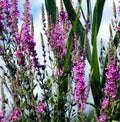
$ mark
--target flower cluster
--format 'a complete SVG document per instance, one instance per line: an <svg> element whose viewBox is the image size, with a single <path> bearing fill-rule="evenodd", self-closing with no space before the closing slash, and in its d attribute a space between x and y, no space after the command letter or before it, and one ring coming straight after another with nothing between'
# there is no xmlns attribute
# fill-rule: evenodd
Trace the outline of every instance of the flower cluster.
<svg viewBox="0 0 120 122"><path fill-rule="evenodd" d="M36 110L38 114L44 112L44 110L46 106L44 103L40 102L39 106L36 107Z"/></svg>
<svg viewBox="0 0 120 122"><path fill-rule="evenodd" d="M19 65L23 65L24 67L25 63L25 60L23 54L23 52L21 50L17 50L16 53L16 57Z"/></svg>
<svg viewBox="0 0 120 122"><path fill-rule="evenodd" d="M2 17L2 13L0 11L0 34L2 31L3 26L2 22L3 18ZM0 2L0 4L1 4L1 3Z"/></svg>
<svg viewBox="0 0 120 122"><path fill-rule="evenodd" d="M62 10L59 14L60 14L60 17L58 21L51 29L49 33L49 40L50 38L49 45L50 45L52 50L55 54L57 57L59 59L60 59L65 55L66 51L66 45L68 36L71 26L69 19L68 21L68 16L66 12ZM55 53L60 53L58 54Z"/></svg>
<svg viewBox="0 0 120 122"><path fill-rule="evenodd" d="M41 67L38 61L38 57L37 59L36 55L37 57L37 53L35 49L36 43L35 43L33 35L30 33L31 31L32 17L30 13L29 12L30 8L30 4L29 1L26 1L25 5L24 3L24 15L23 13L24 17L22 19L24 23L23 22L22 29L21 39L23 43L22 50L26 51L32 58L32 65L33 67L38 69L38 72L40 67Z"/></svg>
<svg viewBox="0 0 120 122"><path fill-rule="evenodd" d="M11 23L10 26L10 32L12 35L12 41L16 42L14 43L16 44L17 42L18 46L20 44L18 43L20 39L19 38L20 34L18 32L18 23L19 15L18 4L18 0L11 0L11 11L10 12L11 16L9 22ZM18 35L19 35L19 36L18 37Z"/></svg>
<svg viewBox="0 0 120 122"><path fill-rule="evenodd" d="M113 60L109 62L106 68L106 82L104 90L104 95L105 93L106 98L104 98L101 104L101 114L99 118L99 122L106 122L107 118L107 114L110 112L105 111L107 112L104 112L105 108L106 110L110 108L110 102L116 98L117 94L117 90L116 79L117 81L120 77L119 71L117 66L114 60Z"/></svg>
<svg viewBox="0 0 120 122"><path fill-rule="evenodd" d="M118 14L120 17L120 1L118 1Z"/></svg>
<svg viewBox="0 0 120 122"><path fill-rule="evenodd" d="M7 22L5 23L8 25L4 25L7 27L10 23L9 24L10 10L10 6L11 8L9 1L10 0L0 0L0 28L1 30L5 29L3 25L3 20ZM4 11L4 15L2 14Z"/></svg>
<svg viewBox="0 0 120 122"><path fill-rule="evenodd" d="M110 100L109 98L104 98L101 104L102 108L103 109L108 108L110 103L109 104Z"/></svg>
<svg viewBox="0 0 120 122"><path fill-rule="evenodd" d="M18 120L19 114L19 112L17 108L14 108L13 112L11 114L11 120L13 121Z"/></svg>
<svg viewBox="0 0 120 122"><path fill-rule="evenodd" d="M105 86L104 91L106 96L111 97L114 99L116 97L117 93L117 87L115 81L120 78L119 72L117 67L114 61L111 61L110 64L109 63L106 69L106 76L107 82Z"/></svg>
<svg viewBox="0 0 120 122"><path fill-rule="evenodd" d="M82 112L85 107L86 101L86 86L84 81L85 73L84 74L85 63L82 58L76 62L74 67L73 68L74 75L74 79L76 82L75 91L76 103L77 103L79 107L79 111Z"/></svg>
<svg viewBox="0 0 120 122"><path fill-rule="evenodd" d="M0 122L9 122L7 119L6 120L3 112L0 112Z"/></svg>
<svg viewBox="0 0 120 122"><path fill-rule="evenodd" d="M103 113L102 113L99 118L98 122L107 122L107 114Z"/></svg>
<svg viewBox="0 0 120 122"><path fill-rule="evenodd" d="M3 112L0 112L0 122L4 117L4 116Z"/></svg>

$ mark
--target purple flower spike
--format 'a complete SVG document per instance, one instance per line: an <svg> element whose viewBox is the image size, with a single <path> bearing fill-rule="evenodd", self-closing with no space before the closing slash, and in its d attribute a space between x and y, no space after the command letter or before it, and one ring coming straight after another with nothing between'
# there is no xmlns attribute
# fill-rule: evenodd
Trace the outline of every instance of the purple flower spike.
<svg viewBox="0 0 120 122"><path fill-rule="evenodd" d="M11 114L11 118L13 121L18 119L19 115L19 113L18 109L15 108Z"/></svg>
<svg viewBox="0 0 120 122"><path fill-rule="evenodd" d="M107 115L103 113L103 114L100 115L98 122L108 122L106 121L107 119Z"/></svg>
<svg viewBox="0 0 120 122"><path fill-rule="evenodd" d="M79 112L82 112L84 110L86 103L86 86L84 80L85 75L84 72L85 64L83 60L81 59L78 61L77 61L73 69L74 75L74 79L76 82L75 90L76 104L77 104L79 108Z"/></svg>
<svg viewBox="0 0 120 122"><path fill-rule="evenodd" d="M101 105L101 110L99 118L99 122L106 122L107 120L107 116L109 115L109 111L106 111L111 109L111 101L112 103L117 96L117 86L116 81L120 78L120 74L116 63L114 60L110 60L112 61L109 61L107 66L105 70L106 70L106 85L105 83L104 93L106 97L102 100Z"/></svg>
<svg viewBox="0 0 120 122"><path fill-rule="evenodd" d="M105 100L104 98L101 104L102 105L102 109L108 108L109 106L109 102L110 102L109 98L105 98Z"/></svg>
<svg viewBox="0 0 120 122"><path fill-rule="evenodd" d="M36 110L38 114L41 113L45 112L44 111L44 109L46 105L44 103L40 102L39 106L36 107Z"/></svg>
<svg viewBox="0 0 120 122"><path fill-rule="evenodd" d="M107 82L104 89L105 94L109 97L113 98L113 100L116 96L117 94L117 87L115 81L119 79L120 77L120 75L117 67L114 61L111 61L108 65L106 69L106 78Z"/></svg>
<svg viewBox="0 0 120 122"><path fill-rule="evenodd" d="M22 50L17 50L16 53L16 57L19 65L23 65L24 67L25 63L25 58L23 54Z"/></svg>

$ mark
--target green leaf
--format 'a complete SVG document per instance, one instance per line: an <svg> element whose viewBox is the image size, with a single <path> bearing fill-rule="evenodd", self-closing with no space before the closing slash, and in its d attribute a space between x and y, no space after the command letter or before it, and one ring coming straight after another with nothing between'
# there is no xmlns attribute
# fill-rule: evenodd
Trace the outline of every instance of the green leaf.
<svg viewBox="0 0 120 122"><path fill-rule="evenodd" d="M95 40L96 42L96 38L100 27L102 16L104 5L106 0L97 0L94 8L93 20L92 25L92 44L93 44Z"/></svg>
<svg viewBox="0 0 120 122"><path fill-rule="evenodd" d="M100 79L99 66L98 61L97 46L97 36L99 29L102 17L102 14L104 6L105 0L97 0L94 8L94 12L92 26L92 36L91 40L92 39L91 41L93 45L92 55L91 70L93 71L91 85L92 92L94 101L96 106L100 108L100 101L102 96L101 89ZM98 116L99 115L99 111L97 111Z"/></svg>
<svg viewBox="0 0 120 122"><path fill-rule="evenodd" d="M53 22L55 25L56 21L56 1L54 0L45 0L45 5L48 15L50 15L52 20L52 24Z"/></svg>

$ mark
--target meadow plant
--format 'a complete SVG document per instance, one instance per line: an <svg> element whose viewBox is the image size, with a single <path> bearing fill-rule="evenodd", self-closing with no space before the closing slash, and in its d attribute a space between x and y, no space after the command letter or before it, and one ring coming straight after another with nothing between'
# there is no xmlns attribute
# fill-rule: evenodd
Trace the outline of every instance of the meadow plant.
<svg viewBox="0 0 120 122"><path fill-rule="evenodd" d="M34 19L30 11L32 6L29 0L25 0L23 6L24 10L21 17L21 11L18 9L20 1L18 0L0 0L0 92L0 122L89 122L87 121L96 122L120 122L120 67L119 52L120 46L119 42L120 38L120 25L119 21L120 11L120 1L118 1L118 8L113 1L113 18L109 27L110 36L107 50L104 44L104 39L101 43L101 48L98 52L97 46L98 34L102 20L102 17L104 13L104 5L107 0L96 0L95 5L91 5L91 0L86 0L86 6L87 16L83 8L82 0L78 0L75 8L74 1L68 0L60 0L60 6L56 4L57 0L45 0L41 7L42 13L42 21L43 29L40 33L41 41L41 49L42 57L39 57L36 48L36 41L34 37ZM88 105L93 107L92 111L85 112L88 106ZM89 94L92 94L93 102L88 101ZM86 69L88 64L91 69ZM89 79L86 78L89 72ZM37 93L34 92L37 88ZM98 56L99 52L101 56Z"/></svg>

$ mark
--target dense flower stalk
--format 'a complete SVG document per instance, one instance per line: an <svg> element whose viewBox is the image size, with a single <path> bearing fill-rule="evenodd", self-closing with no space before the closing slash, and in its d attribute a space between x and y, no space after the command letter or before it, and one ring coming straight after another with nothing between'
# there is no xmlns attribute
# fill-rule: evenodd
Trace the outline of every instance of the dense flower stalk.
<svg viewBox="0 0 120 122"><path fill-rule="evenodd" d="M120 1L118 1L118 14L120 17Z"/></svg>
<svg viewBox="0 0 120 122"><path fill-rule="evenodd" d="M11 120L13 121L18 120L19 114L19 112L17 108L14 108L13 112L11 114Z"/></svg>
<svg viewBox="0 0 120 122"><path fill-rule="evenodd" d="M20 39L20 35L18 31L18 23L19 15L18 4L18 0L11 0L11 9L10 13L11 15L9 22L11 23L10 26L10 32L12 36L12 41L14 41L14 43L19 45L20 44L19 40L20 41L19 37Z"/></svg>
<svg viewBox="0 0 120 122"><path fill-rule="evenodd" d="M25 61L23 53L24 52L18 49L16 52L16 57L19 65L23 65L24 66L25 65Z"/></svg>
<svg viewBox="0 0 120 122"><path fill-rule="evenodd" d="M4 13L3 17L4 21L4 27L5 25L4 29L6 30L6 27L7 29L10 25L12 23L8 20L11 18L11 12L10 14L11 8L10 0L3 0L3 7L2 5Z"/></svg>
<svg viewBox="0 0 120 122"><path fill-rule="evenodd" d="M23 43L23 45L22 50L26 50L30 55L32 58L32 66L36 69L38 70L39 73L39 68L41 67L38 61L38 57L37 59L36 55L37 57L37 53L35 49L36 44L34 40L34 38L32 34L33 33L29 33L31 32L32 18L31 14L29 13L30 7L30 2L27 0L26 1L24 5L24 14L23 12L24 17L22 19L24 23L23 22L22 29L21 39Z"/></svg>
<svg viewBox="0 0 120 122"><path fill-rule="evenodd" d="M39 106L36 107L36 110L38 114L43 113L46 106L42 101L41 103L40 101Z"/></svg>
<svg viewBox="0 0 120 122"><path fill-rule="evenodd" d="M114 60L110 60L112 61L109 61L107 66L105 70L106 70L106 82L104 90L105 97L102 101L101 106L101 114L99 118L99 122L106 122L107 120L107 116L109 113L110 112L106 110L110 110L111 106L111 102L116 98L117 94L117 86L116 82L120 77L119 71L116 63Z"/></svg>
<svg viewBox="0 0 120 122"><path fill-rule="evenodd" d="M116 65L115 61L111 61L108 65L106 69L106 76L107 82L104 89L105 95L114 99L116 97L117 93L117 89L116 82L115 81L120 77L118 69Z"/></svg>
<svg viewBox="0 0 120 122"><path fill-rule="evenodd" d="M83 59L81 58L79 58L81 59L76 62L74 68L73 66L74 78L75 82L76 80L75 92L76 104L77 104L79 108L79 112L82 112L84 110L86 103L86 87L84 79L85 75L84 71L85 65L85 63Z"/></svg>
<svg viewBox="0 0 120 122"><path fill-rule="evenodd" d="M24 5L24 11L22 20L23 20L22 30L21 39L23 43L23 45L22 49L25 50L29 51L29 45L28 47L30 41L31 43L33 40L33 38L30 34L31 28L30 30L31 20L31 14L29 12L30 8L30 4L29 1L26 1ZM35 41L33 46L34 48L35 45Z"/></svg>
<svg viewBox="0 0 120 122"><path fill-rule="evenodd" d="M3 112L0 112L0 122L1 122L4 117L4 116Z"/></svg>
<svg viewBox="0 0 120 122"><path fill-rule="evenodd" d="M68 14L64 11L63 10L58 14L60 15L59 18L58 22L52 27L49 33L49 40L50 38L49 44L51 47L51 48L55 55L58 59L63 59L61 58L65 55L66 51L66 47L68 35L71 27L70 21L68 19ZM56 54L57 53L59 54Z"/></svg>
<svg viewBox="0 0 120 122"><path fill-rule="evenodd" d="M2 31L3 25L2 21L3 19L2 14L2 10L3 2L4 1L0 0L0 34Z"/></svg>
<svg viewBox="0 0 120 122"><path fill-rule="evenodd" d="M10 12L11 4L10 6L10 1L8 0L0 0L0 29L4 30L5 29L10 25L9 20L10 16L11 18ZM3 24L3 20L4 22L4 27ZM3 15L3 13L4 13L4 14Z"/></svg>

